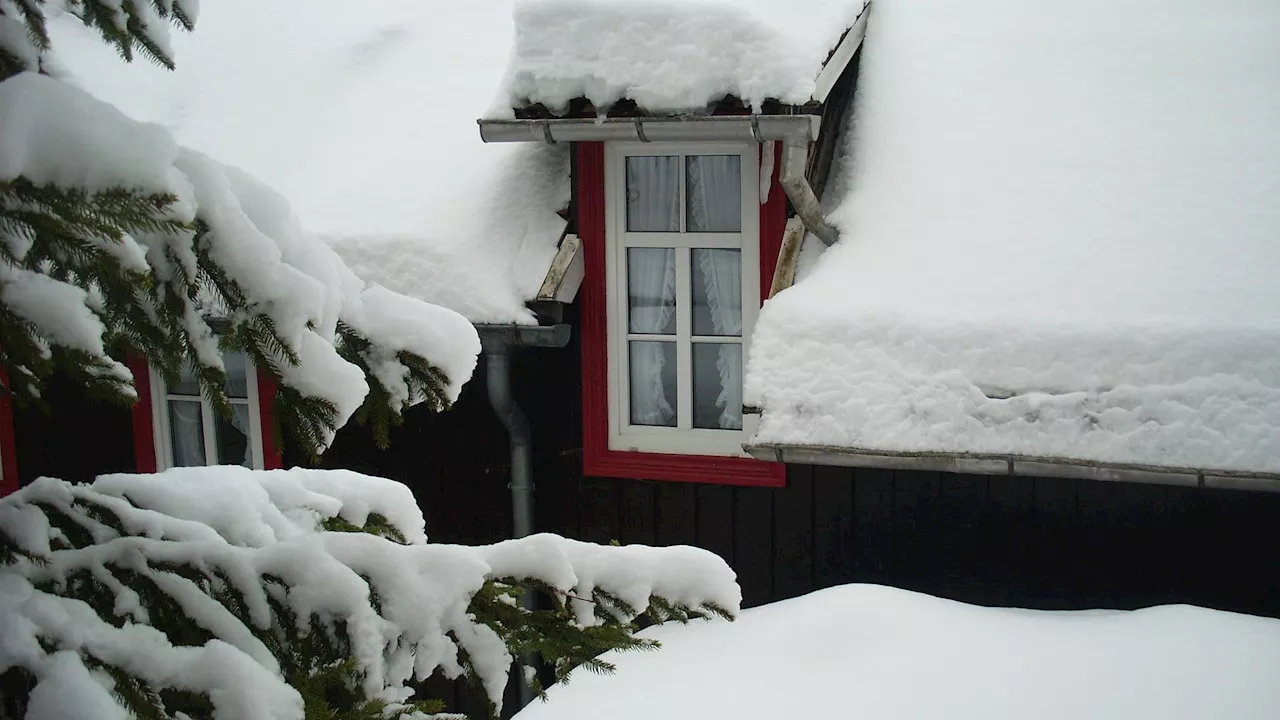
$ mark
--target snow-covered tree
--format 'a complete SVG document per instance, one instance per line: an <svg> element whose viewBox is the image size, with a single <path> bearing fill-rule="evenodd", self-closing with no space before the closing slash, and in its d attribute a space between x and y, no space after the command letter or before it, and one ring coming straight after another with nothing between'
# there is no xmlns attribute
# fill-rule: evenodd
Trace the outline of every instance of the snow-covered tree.
<svg viewBox="0 0 1280 720"><path fill-rule="evenodd" d="M120 360L126 352L138 352L172 381L185 364L195 369L205 395L227 412L223 351L242 351L279 382L275 418L301 451L319 454L331 441L334 431L354 415L369 421L381 442L406 407L420 401L439 409L451 403L473 370L480 344L471 326L457 314L363 283L326 244L304 231L282 198L241 172L177 144L162 127L136 122L55 74L47 25L52 13L69 13L97 32L127 61L138 55L172 69L169 29L192 30L197 19L197 0L0 0L0 367L8 377L3 386L19 402L38 402L43 381L54 372L67 373L96 395L134 402L133 376Z"/></svg>
<svg viewBox="0 0 1280 720"><path fill-rule="evenodd" d="M537 652L562 678L576 666L610 671L596 656L609 649L651 649L656 643L632 635L639 615L656 621L736 613L741 597L731 569L712 553L689 547L598 546L543 534L483 547L427 545L422 515L405 485L344 471L306 470L255 471L232 466L175 469L159 475L107 475L86 486L43 478L0 502L0 719L211 718L225 720L422 720L441 710L441 704L414 694L432 674L469 677L499 711L514 658ZM539 592L542 610L529 611L519 599L525 591Z"/></svg>

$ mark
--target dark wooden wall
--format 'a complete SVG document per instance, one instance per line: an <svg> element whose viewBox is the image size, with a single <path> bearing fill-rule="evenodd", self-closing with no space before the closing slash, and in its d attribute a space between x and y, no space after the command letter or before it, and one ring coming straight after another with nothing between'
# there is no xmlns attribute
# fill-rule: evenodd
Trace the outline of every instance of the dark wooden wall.
<svg viewBox="0 0 1280 720"><path fill-rule="evenodd" d="M787 488L778 490L587 478L577 480L578 493L566 492L558 532L588 540L697 545L719 553L737 570L747 606L792 597L824 587L851 582L882 583L977 604L1047 609L1134 608L1170 603L1186 603L1280 617L1280 544L1274 534L1280 523L1280 497L1266 494L1041 478L987 477L936 473L791 466Z"/></svg>
<svg viewBox="0 0 1280 720"><path fill-rule="evenodd" d="M87 398L80 387L60 376L53 376L43 390L49 408L45 410L34 407L14 408L14 427L19 483L24 485L41 476L51 476L77 482L86 482L103 473L133 471L136 467L131 409L111 402Z"/></svg>
<svg viewBox="0 0 1280 720"><path fill-rule="evenodd" d="M1039 608L1130 608L1180 602L1280 617L1280 496L1262 493L1056 479L791 466L786 488L770 489L582 477L580 392L576 343L563 350L525 350L514 357L514 392L533 423L537 529L591 541L697 545L722 555L738 573L747 606L790 597L848 581L882 583L979 604ZM511 524L506 435L487 404L482 368L452 410L440 415L413 411L387 451L376 451L362 429L344 429L324 462L392 477L412 486L424 509L433 541L479 543L509 538Z"/></svg>

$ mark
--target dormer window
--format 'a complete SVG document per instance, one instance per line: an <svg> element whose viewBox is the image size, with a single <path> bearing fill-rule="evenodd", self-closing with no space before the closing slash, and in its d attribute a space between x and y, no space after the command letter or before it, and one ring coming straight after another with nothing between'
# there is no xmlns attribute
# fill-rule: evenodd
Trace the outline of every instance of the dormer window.
<svg viewBox="0 0 1280 720"><path fill-rule="evenodd" d="M755 145L611 144L607 162L609 224L607 270L611 406L610 450L738 456L745 438L741 399L744 352L759 303L758 208L753 200L758 194Z"/></svg>
<svg viewBox="0 0 1280 720"><path fill-rule="evenodd" d="M760 146L754 143L674 143L619 142L580 145L579 182L581 231L587 266L583 304L585 456L589 474L656 479L774 483L776 466L747 458L741 447L753 429L755 417L742 412L743 367L761 300L761 235ZM785 225L785 202L779 190L773 206ZM588 154L598 154L599 166L587 160Z"/></svg>

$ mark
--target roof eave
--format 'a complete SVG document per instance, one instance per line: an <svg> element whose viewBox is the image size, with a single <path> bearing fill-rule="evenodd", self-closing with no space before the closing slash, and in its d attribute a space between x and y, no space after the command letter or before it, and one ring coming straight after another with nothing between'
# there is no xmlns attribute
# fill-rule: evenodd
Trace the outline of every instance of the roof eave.
<svg viewBox="0 0 1280 720"><path fill-rule="evenodd" d="M482 142L546 142L637 141L642 142L730 140L763 142L772 141L809 142L817 137L821 121L817 115L740 115L736 116L653 116L616 118L477 119Z"/></svg>
<svg viewBox="0 0 1280 720"><path fill-rule="evenodd" d="M829 446L776 443L747 443L743 447L748 454L761 460L791 464L830 465L836 466L1030 477L1054 477L1103 481L1276 492L1280 492L1280 473L1169 467L1140 464L1110 463L1068 458L974 453L928 452L900 452Z"/></svg>
<svg viewBox="0 0 1280 720"><path fill-rule="evenodd" d="M865 37L871 2L867 2L853 24L844 35L819 73L815 81L813 100L824 105L828 96L860 47Z"/></svg>

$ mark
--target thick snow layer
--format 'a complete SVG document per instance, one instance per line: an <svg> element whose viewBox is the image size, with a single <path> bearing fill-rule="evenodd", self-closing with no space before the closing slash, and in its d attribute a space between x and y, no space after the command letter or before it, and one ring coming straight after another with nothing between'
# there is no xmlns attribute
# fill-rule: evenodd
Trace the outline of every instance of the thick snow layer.
<svg viewBox="0 0 1280 720"><path fill-rule="evenodd" d="M475 121L489 106L502 78L512 34L511 0L447 5L417 0L367 0L356 14L342 0L313 0L303 14L288 0L223 0L203 6L195 32L171 37L177 69L172 73L139 61L127 66L78 21L62 16L51 23L55 60L52 68L136 118L168 127L178 142L247 172L287 197L305 228L327 239L363 278L409 296L457 310L475 322L533 322L523 302L532 297L544 278L565 223L554 214L568 204L568 162L565 150L482 144Z"/></svg>
<svg viewBox="0 0 1280 720"><path fill-rule="evenodd" d="M1266 0L1229 0L1209 6L1189 0L1087 0L1070 4L988 0L897 0L872 7L851 127L834 181L842 241L817 259L808 275L765 305L757 327L747 374L747 402L765 409L755 440L895 451L978 452L1224 470L1280 472L1280 217L1280 87L1273 75L1280 62L1280 5Z"/></svg>
<svg viewBox="0 0 1280 720"><path fill-rule="evenodd" d="M441 672L452 678L461 673L463 651L494 702L500 705L513 659L502 637L467 611L474 593L489 579L534 579L573 599L578 622L587 627L601 622L585 599L598 588L643 611L654 594L696 608L709 603L736 614L741 600L733 571L715 554L691 547L600 546L543 534L482 547L426 544L422 516L408 488L393 481L348 472L300 469L263 472L234 467L174 469L157 475L110 475L84 486L43 477L0 501L0 539L32 555L0 566L0 674L18 665L35 675L31 717L118 718L102 673L87 671L84 655L118 667L158 688L172 687L208 694L219 718L230 720L302 720L302 699L280 676L280 662L252 630L270 628L273 602L287 605L303 624L315 613L322 628L342 620L352 655L362 668L365 695L400 702L411 694L405 683ZM144 575L214 639L200 646L177 646L148 623L148 608L118 574L122 568ZM120 626L83 601L49 593L85 570L115 598L111 607ZM323 520L338 517L360 525L374 512L382 514L409 542L403 545L363 532L323 532ZM187 573L171 571L175 563L231 584L243 599L244 612L235 614ZM61 527L82 529L92 541L70 548L48 518Z"/></svg>
<svg viewBox="0 0 1280 720"><path fill-rule="evenodd" d="M206 526L229 543L256 548L317 531L324 518L339 517L357 526L363 526L372 512L383 516L412 544L426 543L424 519L408 486L344 470L319 471L300 468L285 470L255 471L236 466L175 468L159 474L117 474L100 476L92 486L98 493L122 499L174 519ZM164 532L159 527L149 532L145 523L134 531L151 536ZM220 492L210 493L206 489L217 486Z"/></svg>
<svg viewBox="0 0 1280 720"><path fill-rule="evenodd" d="M480 343L471 325L456 312L395 293L359 278L330 247L302 228L286 199L243 172L187 148L179 147L162 127L140 123L68 83L28 71L0 82L0 181L24 176L36 183L59 183L99 189L117 185L173 195L177 200L169 212L186 223L198 215L211 231L200 241L211 257L238 285L254 308L270 315L283 342L299 356L298 365L278 364L282 381L306 396L328 400L337 410L336 424L341 427L362 403L369 390L363 370L340 357L333 344L341 321L372 343L366 360L399 409L401 403L422 400L412 397L406 382L408 371L396 358L404 350L427 358L450 378L445 393L453 401L473 370ZM25 270L10 268L2 272L2 292L7 305L54 343L86 352L100 360L113 374L128 380L128 370L104 352L103 327L82 289ZM196 270L195 248L190 233L144 233L120 246L137 256L142 244L159 280L168 280L175 271L170 262L182 263L190 277ZM187 309L192 337L206 339L196 347L206 361L214 357L210 330L194 306Z"/></svg>
<svg viewBox="0 0 1280 720"><path fill-rule="evenodd" d="M625 97L650 111L704 110L707 104L732 94L758 110L766 98L791 104L803 104L812 97L815 79L827 56L862 8L861 0L802 0L784 3L773 0L662 0L520 0L516 7L516 36L505 90L489 114L508 118L512 108L539 103L562 111L572 99L585 97L602 109Z"/></svg>
<svg viewBox="0 0 1280 720"><path fill-rule="evenodd" d="M1280 716L1280 686L1274 679L1280 656L1280 621L1183 606L1166 606L1134 611L1047 612L976 607L880 586L848 585L745 611L735 623L659 627L645 632L663 644L659 653L604 656L619 667L614 676L583 676L549 690L549 702L532 704L517 716L523 720L665 719L674 720L848 717L863 720L1100 720L1229 718L1263 720Z"/></svg>

